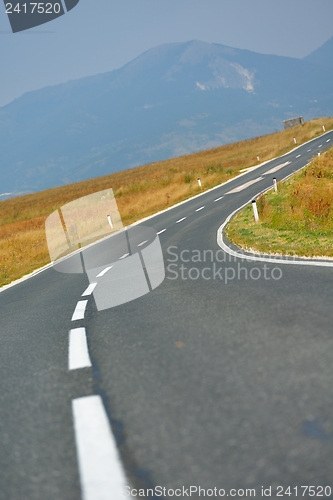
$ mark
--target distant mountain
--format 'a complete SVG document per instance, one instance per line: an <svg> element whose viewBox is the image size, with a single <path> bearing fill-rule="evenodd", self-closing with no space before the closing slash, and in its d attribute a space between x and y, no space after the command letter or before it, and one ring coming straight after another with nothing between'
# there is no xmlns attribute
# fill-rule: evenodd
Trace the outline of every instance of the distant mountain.
<svg viewBox="0 0 333 500"><path fill-rule="evenodd" d="M1 182L0 193L38 190L106 174L142 164L184 154L259 135L281 129L283 120L301 114L306 120L316 116L333 114L333 69L324 68L307 61L291 58L266 55L198 41L184 43L166 44L150 50L118 70L27 93L0 109L0 135L1 151L0 172Z"/></svg>
<svg viewBox="0 0 333 500"><path fill-rule="evenodd" d="M310 54L302 60L312 63L319 64L326 67L333 69L333 37L332 37L320 47Z"/></svg>

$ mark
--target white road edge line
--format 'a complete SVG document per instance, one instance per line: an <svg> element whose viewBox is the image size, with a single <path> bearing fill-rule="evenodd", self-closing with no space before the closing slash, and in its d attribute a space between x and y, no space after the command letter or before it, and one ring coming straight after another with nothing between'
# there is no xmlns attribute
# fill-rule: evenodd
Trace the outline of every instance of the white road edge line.
<svg viewBox="0 0 333 500"><path fill-rule="evenodd" d="M248 172L246 171L220 184L191 197L167 208L159 211L149 216L143 218L128 226L127 228L136 226L167 212L187 203L201 196L205 196L209 193L222 187L247 174ZM29 279L34 277L42 272L52 268L54 266L54 262L52 262L6 285L0 287L0 293ZM293 148L279 158L282 158L290 154L296 150L312 142L317 138L313 138ZM267 163L269 163L278 158L279 157L274 157L255 166L255 168L260 168ZM332 133L332 129L322 134L322 137ZM81 248L80 250L71 254L70 257L76 254L81 252ZM96 244L95 242L84 248L88 248ZM59 261L65 260L69 257L65 257ZM100 239L97 243L100 243L104 239ZM108 235L105 240L110 237Z"/></svg>
<svg viewBox="0 0 333 500"><path fill-rule="evenodd" d="M107 267L96 276L97 277L101 277L105 275L113 266L108 266L110 267Z"/></svg>
<svg viewBox="0 0 333 500"><path fill-rule="evenodd" d="M206 207L204 206L201 207L195 210L196 212L200 211Z"/></svg>
<svg viewBox="0 0 333 500"><path fill-rule="evenodd" d="M306 265L322 267L333 267L333 262L322 261L304 260L289 260L276 258L262 257L257 256L254 254L251 255L238 253L226 245L223 239L222 232L225 226L230 220L230 215L223 224L219 228L217 234L217 242L220 247L224 251L231 256L236 257L244 261L264 262L268 262L276 264L297 265ZM236 210L231 216L235 215L239 210ZM250 203L248 201L242 208L243 208Z"/></svg>
<svg viewBox="0 0 333 500"><path fill-rule="evenodd" d="M185 217L182 218L176 221L176 224L181 222L187 218Z"/></svg>
<svg viewBox="0 0 333 500"><path fill-rule="evenodd" d="M68 362L68 366L69 370L79 369L87 367L91 367L91 362L89 354L86 335L86 331L84 327L80 328L73 329L69 331L69 339Z"/></svg>
<svg viewBox="0 0 333 500"><path fill-rule="evenodd" d="M120 459L117 447L103 403L101 397L97 395L93 395L72 400L72 408L78 461L82 494L83 500L120 500L124 498L124 489L127 485L127 480Z"/></svg>
<svg viewBox="0 0 333 500"><path fill-rule="evenodd" d="M84 300L78 302L75 309L71 320L73 321L81 319L84 319L85 310L88 302L88 300Z"/></svg>
<svg viewBox="0 0 333 500"><path fill-rule="evenodd" d="M157 233L158 235L161 234L167 230L165 229L163 229L158 232Z"/></svg>
<svg viewBox="0 0 333 500"><path fill-rule="evenodd" d="M87 288L82 294L81 296L88 296L92 294L97 284L98 283L91 283Z"/></svg>
<svg viewBox="0 0 333 500"><path fill-rule="evenodd" d="M223 237L223 231L226 226L232 218L236 214L251 203L252 199L256 198L260 195L272 189L272 186L261 191L240 207L232 212L225 220L217 230L217 243L223 251L232 256L248 262L250 261L259 262L270 262L278 264L295 265L306 265L322 267L333 267L333 262L324 261L306 260L288 260L280 258L260 257L260 255L243 253L243 254L236 251L231 248L224 242ZM298 172L310 164L310 162L302 167L295 171ZM295 172L287 176L281 180L285 180L292 176Z"/></svg>

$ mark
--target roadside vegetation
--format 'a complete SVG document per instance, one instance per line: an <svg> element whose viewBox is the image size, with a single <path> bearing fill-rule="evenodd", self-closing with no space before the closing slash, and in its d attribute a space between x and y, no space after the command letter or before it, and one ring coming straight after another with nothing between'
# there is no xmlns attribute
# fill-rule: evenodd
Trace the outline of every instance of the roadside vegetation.
<svg viewBox="0 0 333 500"><path fill-rule="evenodd" d="M271 190L257 199L259 222L254 221L252 206L248 206L233 218L227 228L227 236L229 240L244 249L251 250L262 253L311 257L333 257L333 147L325 153L314 158L310 165L284 182L278 183L278 191Z"/></svg>
<svg viewBox="0 0 333 500"><path fill-rule="evenodd" d="M285 153L294 147L294 136L298 145L322 134L322 125L326 126L326 131L333 129L333 118L320 118L291 129L197 153L147 165L82 182L68 185L0 202L0 287L48 263L49 259L44 230L44 223L49 214L67 202L106 188L113 188L124 225L128 225L140 219L224 182L239 174L243 170ZM197 178L201 178L202 190L198 185Z"/></svg>

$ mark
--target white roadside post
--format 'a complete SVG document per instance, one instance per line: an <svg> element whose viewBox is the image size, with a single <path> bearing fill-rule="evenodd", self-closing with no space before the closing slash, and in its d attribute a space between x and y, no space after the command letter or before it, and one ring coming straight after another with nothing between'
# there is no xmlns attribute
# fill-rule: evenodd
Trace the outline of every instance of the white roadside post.
<svg viewBox="0 0 333 500"><path fill-rule="evenodd" d="M254 214L255 222L258 222L259 221L259 217L256 203L256 200L252 200L252 205Z"/></svg>
<svg viewBox="0 0 333 500"><path fill-rule="evenodd" d="M275 177L274 176L273 181L274 191L277 192L277 181Z"/></svg>
<svg viewBox="0 0 333 500"><path fill-rule="evenodd" d="M112 230L113 228L113 226L110 215L107 215L107 219L109 224L111 228Z"/></svg>
<svg viewBox="0 0 333 500"><path fill-rule="evenodd" d="M199 187L202 188L202 186L200 178L197 179Z"/></svg>
<svg viewBox="0 0 333 500"><path fill-rule="evenodd" d="M297 142L296 138L294 136L294 144L298 143Z"/></svg>
<svg viewBox="0 0 333 500"><path fill-rule="evenodd" d="M324 125L322 125L322 129L324 133L326 130Z"/></svg>

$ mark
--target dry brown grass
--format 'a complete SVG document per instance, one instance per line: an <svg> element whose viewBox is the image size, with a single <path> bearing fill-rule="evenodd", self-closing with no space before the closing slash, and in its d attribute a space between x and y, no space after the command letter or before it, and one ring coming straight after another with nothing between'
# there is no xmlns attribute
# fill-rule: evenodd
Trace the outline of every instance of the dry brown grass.
<svg viewBox="0 0 333 500"><path fill-rule="evenodd" d="M199 193L197 178L201 177L203 191L221 183L238 174L240 170L257 164L257 154L262 162L285 153L294 147L293 137L297 138L298 145L321 134L323 123L328 131L333 128L333 118L320 118L288 130L165 161L152 164L98 178L0 202L0 286L10 282L49 262L44 230L44 224L48 215L61 206L68 202L97 191L112 187L117 201L118 207L125 225L131 223Z"/></svg>

